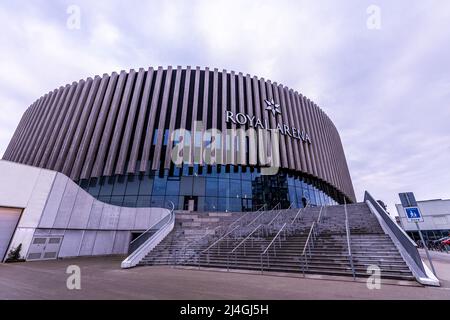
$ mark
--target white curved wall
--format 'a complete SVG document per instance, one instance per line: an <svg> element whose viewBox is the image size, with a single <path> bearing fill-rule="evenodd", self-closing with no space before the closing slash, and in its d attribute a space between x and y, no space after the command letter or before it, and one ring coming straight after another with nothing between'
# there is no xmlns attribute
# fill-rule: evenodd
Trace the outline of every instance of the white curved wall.
<svg viewBox="0 0 450 320"><path fill-rule="evenodd" d="M126 254L132 231L142 231L148 229L169 214L169 210L161 208L131 208L119 207L103 203L95 199L76 185L73 181L63 174L52 171L5 161L0 161L0 207L22 208L23 212L9 249L22 244L22 256L26 255L34 236L43 235L58 235L64 237L57 257L67 257L93 255Z"/></svg>

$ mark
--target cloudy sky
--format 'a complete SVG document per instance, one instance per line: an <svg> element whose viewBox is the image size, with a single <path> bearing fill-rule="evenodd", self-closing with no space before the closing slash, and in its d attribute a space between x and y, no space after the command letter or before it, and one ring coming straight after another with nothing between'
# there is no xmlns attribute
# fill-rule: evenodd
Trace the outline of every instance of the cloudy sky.
<svg viewBox="0 0 450 320"><path fill-rule="evenodd" d="M3 154L23 112L34 100L57 87L89 76L140 67L176 65L209 66L248 73L273 80L295 89L313 100L325 110L340 132L358 200L362 200L364 189L387 203L391 212L395 211L393 204L398 202L398 192L415 191L417 199L450 198L450 0L424 1L420 0L390 1L373 0L335 1L297 1L231 0L183 1L179 0L157 1L82 1L16 0L1 2L0 8L0 156ZM71 4L80 10L80 29L74 28L74 17Z"/></svg>

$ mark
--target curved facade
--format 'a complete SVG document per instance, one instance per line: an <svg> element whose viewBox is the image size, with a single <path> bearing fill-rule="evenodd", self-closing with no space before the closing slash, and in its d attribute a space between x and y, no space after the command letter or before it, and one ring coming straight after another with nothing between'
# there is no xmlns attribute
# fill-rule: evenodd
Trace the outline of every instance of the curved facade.
<svg viewBox="0 0 450 320"><path fill-rule="evenodd" d="M170 199L181 208L193 199L198 210L245 210L263 203L279 202L301 206L307 200L314 204L354 201L355 197L341 141L336 128L326 114L310 100L295 91L277 83L240 73L187 67L160 68L108 74L72 83L44 95L27 109L3 157L7 160L62 172L102 201L129 206L150 206Z"/></svg>

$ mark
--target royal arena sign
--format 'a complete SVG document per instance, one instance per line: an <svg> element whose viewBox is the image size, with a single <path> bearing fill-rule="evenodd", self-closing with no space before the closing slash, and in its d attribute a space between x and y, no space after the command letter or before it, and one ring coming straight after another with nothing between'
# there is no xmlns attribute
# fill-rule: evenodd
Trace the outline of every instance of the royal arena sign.
<svg viewBox="0 0 450 320"><path fill-rule="evenodd" d="M251 116L247 114L241 113L235 113L227 110L225 115L227 123L232 123L236 125L245 126L247 125L252 128L257 129L261 129L273 131L274 130L278 131L280 134L311 144L311 139L309 134L303 130L299 128L293 127L283 123L277 121L276 115L281 113L280 105L275 103L273 99L271 101L265 100L266 105L266 110L270 111L275 118L276 126L275 128L271 127L267 118L265 119L260 119L255 116Z"/></svg>

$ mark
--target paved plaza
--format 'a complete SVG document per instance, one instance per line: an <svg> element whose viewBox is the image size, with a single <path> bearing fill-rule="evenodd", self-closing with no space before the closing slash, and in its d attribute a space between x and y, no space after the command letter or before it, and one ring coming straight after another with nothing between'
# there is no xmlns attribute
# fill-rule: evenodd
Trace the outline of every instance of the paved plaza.
<svg viewBox="0 0 450 320"><path fill-rule="evenodd" d="M306 278L300 276L274 275L263 275L245 272L222 272L215 270L203 270L166 267L143 267L125 270L119 269L121 257L82 258L52 261L44 261L9 264L0 264L0 299L195 299L317 299L450 299L450 273L447 269L450 265L450 255L443 253L433 253L435 260L435 266L443 284L441 288L423 287L415 283L402 282L396 285L388 281L383 281L379 290L369 290L364 279L357 281L310 276ZM81 290L68 290L66 283L69 276L66 272L69 265L78 265L81 271Z"/></svg>

